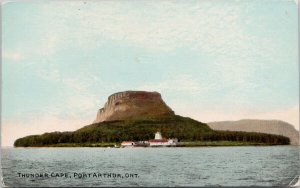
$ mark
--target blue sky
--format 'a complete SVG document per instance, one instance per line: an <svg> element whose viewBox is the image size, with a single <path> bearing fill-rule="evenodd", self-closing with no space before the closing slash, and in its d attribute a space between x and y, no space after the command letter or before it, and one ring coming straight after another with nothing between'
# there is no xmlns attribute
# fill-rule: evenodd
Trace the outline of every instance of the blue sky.
<svg viewBox="0 0 300 188"><path fill-rule="evenodd" d="M109 95L115 92L127 90L137 90L158 91L169 106L178 114L189 116L204 122L250 118L283 120L293 124L298 130L298 83L297 6L294 0L233 0L223 1L211 0L189 1L133 1L53 1L31 2L10 2L3 5L2 22L2 76L3 82L2 91L2 115L3 145L11 145L16 138L25 135L57 130L74 130L93 121L98 109L102 107Z"/></svg>

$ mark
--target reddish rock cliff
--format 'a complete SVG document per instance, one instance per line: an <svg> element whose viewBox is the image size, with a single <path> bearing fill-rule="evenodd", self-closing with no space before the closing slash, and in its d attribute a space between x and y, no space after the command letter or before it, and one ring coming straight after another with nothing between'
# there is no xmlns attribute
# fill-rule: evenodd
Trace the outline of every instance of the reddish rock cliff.
<svg viewBox="0 0 300 188"><path fill-rule="evenodd" d="M118 92L108 97L108 101L104 104L106 105L98 111L97 116L94 122L95 123L106 121L121 120L147 119L152 119L157 118L163 116L174 115L172 109L167 106L162 99L160 94L157 92L133 91L126 91L122 92Z"/></svg>

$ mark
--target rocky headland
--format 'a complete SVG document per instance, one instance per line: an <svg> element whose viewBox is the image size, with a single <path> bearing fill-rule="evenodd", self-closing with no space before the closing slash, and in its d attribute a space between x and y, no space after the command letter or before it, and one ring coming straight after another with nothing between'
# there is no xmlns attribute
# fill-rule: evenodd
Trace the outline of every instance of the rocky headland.
<svg viewBox="0 0 300 188"><path fill-rule="evenodd" d="M120 92L113 94L109 96L107 101L104 106L104 107L98 110L96 118L93 123L97 123L105 121L124 120L147 119L153 119L158 118L164 116L173 116L175 115L171 108L167 106L161 97L160 93L156 92L136 91L123 91L125 92Z"/></svg>
<svg viewBox="0 0 300 188"><path fill-rule="evenodd" d="M103 108L99 109L96 117L92 124L84 126L76 131L70 132L59 132L45 133L41 135L32 135L17 139L13 145L17 147L79 147L84 146L95 147L114 146L119 144L123 141L146 141L154 138L154 133L158 130L167 138L176 138L181 142L180 146L230 146L253 145L286 145L290 143L290 139L284 136L278 135L254 132L241 132L233 131L213 130L206 124L187 117L176 115L172 109L166 105L161 96L158 92L136 91L125 91L113 94L109 96Z"/></svg>

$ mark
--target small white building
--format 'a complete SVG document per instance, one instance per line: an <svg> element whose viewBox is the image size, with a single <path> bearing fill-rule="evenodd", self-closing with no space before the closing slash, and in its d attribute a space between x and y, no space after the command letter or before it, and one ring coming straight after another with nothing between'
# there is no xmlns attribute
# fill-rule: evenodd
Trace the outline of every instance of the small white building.
<svg viewBox="0 0 300 188"><path fill-rule="evenodd" d="M155 133L155 138L153 139L158 140L159 140L163 139L161 134L162 133L158 131L158 132Z"/></svg>
<svg viewBox="0 0 300 188"><path fill-rule="evenodd" d="M122 147L133 147L137 144L135 142L131 141L123 141L121 144Z"/></svg>
<svg viewBox="0 0 300 188"><path fill-rule="evenodd" d="M172 145L177 145L178 143L178 139L176 138L170 138L172 139L168 139L168 141L169 145L174 146Z"/></svg>

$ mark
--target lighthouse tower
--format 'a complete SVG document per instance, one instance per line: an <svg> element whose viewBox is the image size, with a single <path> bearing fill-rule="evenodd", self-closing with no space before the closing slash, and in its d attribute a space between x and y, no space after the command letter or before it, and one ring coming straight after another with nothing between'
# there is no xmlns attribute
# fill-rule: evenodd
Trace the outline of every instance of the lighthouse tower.
<svg viewBox="0 0 300 188"><path fill-rule="evenodd" d="M160 132L159 131L155 133L155 140L161 140L162 138L162 136Z"/></svg>

